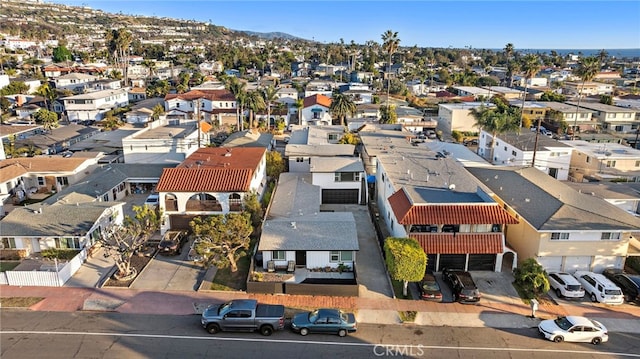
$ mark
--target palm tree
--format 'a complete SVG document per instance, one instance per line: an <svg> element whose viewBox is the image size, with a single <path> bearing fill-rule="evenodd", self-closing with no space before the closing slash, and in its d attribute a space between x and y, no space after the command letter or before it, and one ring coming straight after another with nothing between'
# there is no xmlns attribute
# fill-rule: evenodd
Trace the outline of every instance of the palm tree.
<svg viewBox="0 0 640 359"><path fill-rule="evenodd" d="M532 78L540 71L541 65L538 56L534 54L528 54L522 59L522 63L521 68L525 78L525 86L524 93L522 101L520 121L519 128L522 127L524 108L525 103L527 95L528 84L528 80Z"/></svg>
<svg viewBox="0 0 640 359"><path fill-rule="evenodd" d="M304 106L304 100L302 99L299 99L295 100L294 106L297 110L298 125L301 125L302 109Z"/></svg>
<svg viewBox="0 0 640 359"><path fill-rule="evenodd" d="M141 64L142 66L147 68L148 72L146 77L148 78L152 77L155 73L156 69L156 62L151 60L144 60Z"/></svg>
<svg viewBox="0 0 640 359"><path fill-rule="evenodd" d="M236 113L238 121L238 129L242 131L244 122L241 116L244 112L244 106L246 103L246 83L240 81L235 78L232 78L228 81L227 86L229 90L234 96L236 100Z"/></svg>
<svg viewBox="0 0 640 359"><path fill-rule="evenodd" d="M492 135L490 150L490 162L493 163L493 157L496 138L499 134L517 130L519 128L517 118L507 112L501 112L481 105L481 106L470 110L470 112L476 121L474 124L480 130L484 130Z"/></svg>
<svg viewBox="0 0 640 359"><path fill-rule="evenodd" d="M158 120L160 115L162 115L165 113L165 109L163 105L159 103L154 106L152 110L152 120Z"/></svg>
<svg viewBox="0 0 640 359"><path fill-rule="evenodd" d="M345 125L345 116L349 114L353 117L356 114L357 108L350 96L340 93L338 93L333 95L332 101L330 106L330 110L332 113L340 118L340 125L343 126Z"/></svg>
<svg viewBox="0 0 640 359"><path fill-rule="evenodd" d="M115 61L116 65L121 65L117 67L122 69L125 81L125 85L128 85L128 62L129 46L132 41L132 36L130 32L125 29L112 29L107 32L105 38L107 46L111 54Z"/></svg>
<svg viewBox="0 0 640 359"><path fill-rule="evenodd" d="M265 109L266 105L261 93L257 91L250 91L247 96L246 101L247 99L247 106L249 109L249 121L251 127L256 129L257 125L254 119L255 114Z"/></svg>
<svg viewBox="0 0 640 359"><path fill-rule="evenodd" d="M271 85L264 89L262 93L267 109L267 121L269 127L271 124L271 106L273 102L277 99L277 89Z"/></svg>
<svg viewBox="0 0 640 359"><path fill-rule="evenodd" d="M393 32L392 30L388 30L382 34L383 45L383 49L388 53L389 57L388 69L387 74L387 105L389 101L390 91L390 77L392 56L397 50L399 46L400 40L398 37L398 32Z"/></svg>
<svg viewBox="0 0 640 359"><path fill-rule="evenodd" d="M585 83L592 80L599 72L600 66L597 57L586 57L579 62L578 67L575 71L575 74L581 78L582 82L581 86L578 92L578 101L576 107L576 111L574 121L574 127L572 133L572 141L575 137L575 133L577 132L577 122L579 113L579 109L582 92L583 92Z"/></svg>
<svg viewBox="0 0 640 359"><path fill-rule="evenodd" d="M50 86L49 82L45 82L36 90L36 94L43 97L45 100L45 106L47 110L51 110L50 106L57 96L57 94L55 90Z"/></svg>
<svg viewBox="0 0 640 359"><path fill-rule="evenodd" d="M507 64L514 52L514 46L512 43L508 43L505 45L504 52Z"/></svg>

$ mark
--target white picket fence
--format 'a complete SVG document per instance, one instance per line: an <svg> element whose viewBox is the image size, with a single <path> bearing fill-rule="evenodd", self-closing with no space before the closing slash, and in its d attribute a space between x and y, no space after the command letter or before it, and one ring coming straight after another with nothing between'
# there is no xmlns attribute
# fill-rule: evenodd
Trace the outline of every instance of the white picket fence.
<svg viewBox="0 0 640 359"><path fill-rule="evenodd" d="M87 259L87 250L85 248L77 255L67 263L62 263L54 264L40 270L24 271L8 271L0 274L0 284L6 284L16 286L42 286L61 287L71 278Z"/></svg>

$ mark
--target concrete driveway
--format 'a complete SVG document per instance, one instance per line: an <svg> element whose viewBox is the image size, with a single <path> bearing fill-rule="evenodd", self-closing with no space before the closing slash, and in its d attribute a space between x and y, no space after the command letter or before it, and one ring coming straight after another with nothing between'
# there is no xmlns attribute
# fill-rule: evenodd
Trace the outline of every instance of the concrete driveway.
<svg viewBox="0 0 640 359"><path fill-rule="evenodd" d="M204 269L200 266L195 264L187 259L190 245L193 239L190 239L182 248L181 254L174 256L165 256L161 254L157 254L136 279L130 287L133 289L144 290L178 290L182 291L197 290L204 273Z"/></svg>

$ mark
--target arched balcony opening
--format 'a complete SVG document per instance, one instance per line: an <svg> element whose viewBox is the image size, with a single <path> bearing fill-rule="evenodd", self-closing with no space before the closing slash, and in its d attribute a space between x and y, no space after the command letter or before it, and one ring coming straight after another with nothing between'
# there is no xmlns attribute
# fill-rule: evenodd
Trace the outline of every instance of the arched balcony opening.
<svg viewBox="0 0 640 359"><path fill-rule="evenodd" d="M232 193L229 198L229 210L232 211L242 211L243 207L242 198L240 194L236 193Z"/></svg>
<svg viewBox="0 0 640 359"><path fill-rule="evenodd" d="M164 199L165 205L165 212L170 211L178 211L178 204L177 197L173 194L169 193L165 195L165 201Z"/></svg>
<svg viewBox="0 0 640 359"><path fill-rule="evenodd" d="M217 199L217 198L209 194L203 193L199 193L192 196L187 200L186 207L186 211L222 211L222 207L221 203Z"/></svg>

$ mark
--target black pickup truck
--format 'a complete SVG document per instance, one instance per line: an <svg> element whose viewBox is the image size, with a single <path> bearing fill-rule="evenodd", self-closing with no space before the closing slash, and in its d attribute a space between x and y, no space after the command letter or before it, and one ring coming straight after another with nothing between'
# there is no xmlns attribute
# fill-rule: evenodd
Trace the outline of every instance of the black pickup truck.
<svg viewBox="0 0 640 359"><path fill-rule="evenodd" d="M221 331L243 331L252 332L258 330L262 335L269 336L276 330L282 330L284 327L284 306L280 305L275 305L259 304L256 300L246 299L240 300L233 300L220 305L211 305L202 313L201 324L210 334L215 334Z"/></svg>

